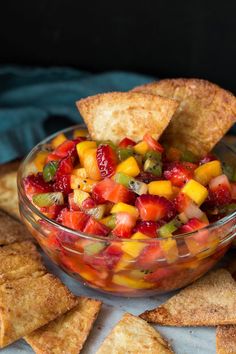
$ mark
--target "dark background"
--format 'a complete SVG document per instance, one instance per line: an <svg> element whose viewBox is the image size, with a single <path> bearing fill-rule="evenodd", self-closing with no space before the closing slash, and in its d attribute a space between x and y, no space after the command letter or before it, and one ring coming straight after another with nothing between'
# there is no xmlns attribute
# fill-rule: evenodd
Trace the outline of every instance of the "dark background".
<svg viewBox="0 0 236 354"><path fill-rule="evenodd" d="M128 70L155 75L159 77L198 77L208 79L236 92L236 55L235 34L236 0L208 1L168 1L162 0L150 1L146 0L138 1L115 1L29 0L1 1L0 10L0 64L19 64L37 66L64 65L95 72L110 70Z"/></svg>

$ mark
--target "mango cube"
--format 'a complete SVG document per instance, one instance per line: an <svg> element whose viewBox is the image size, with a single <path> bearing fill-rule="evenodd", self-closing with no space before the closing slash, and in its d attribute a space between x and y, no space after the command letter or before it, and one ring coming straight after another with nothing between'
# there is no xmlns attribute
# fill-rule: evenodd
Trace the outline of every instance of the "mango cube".
<svg viewBox="0 0 236 354"><path fill-rule="evenodd" d="M142 141L140 142L133 147L135 152L141 155L145 155L145 154L149 149L149 147L147 143L148 142Z"/></svg>
<svg viewBox="0 0 236 354"><path fill-rule="evenodd" d="M87 177L87 174L85 168L75 168L74 170L73 168L72 174L78 177L85 178Z"/></svg>
<svg viewBox="0 0 236 354"><path fill-rule="evenodd" d="M220 175L223 173L220 161L216 160L215 161L211 161L200 166L194 171L194 176L195 180L205 186L206 185L210 182L211 179Z"/></svg>
<svg viewBox="0 0 236 354"><path fill-rule="evenodd" d="M115 272L118 272L124 270L130 265L133 259L133 257L132 257L127 254L123 254L116 265L114 269Z"/></svg>
<svg viewBox="0 0 236 354"><path fill-rule="evenodd" d="M86 192L90 193L97 182L91 179L87 178L86 179L72 175L71 176L70 185L71 189L80 189Z"/></svg>
<svg viewBox="0 0 236 354"><path fill-rule="evenodd" d="M66 136L62 133L63 134L60 134L57 136L51 141L51 145L53 149L55 149L65 141L67 140Z"/></svg>
<svg viewBox="0 0 236 354"><path fill-rule="evenodd" d="M138 209L135 207L131 205L122 202L118 202L120 203L115 204L112 208L110 212L113 214L121 212L125 212L130 214L135 217L138 218L139 214Z"/></svg>
<svg viewBox="0 0 236 354"><path fill-rule="evenodd" d="M132 241L133 242L127 241L123 241L122 247L121 247L124 252L131 256L135 258L138 257L141 252L141 251L148 245L144 242L137 241L140 240L149 239L149 237L145 235L140 232L137 232L129 239L134 240L138 240L136 241L138 242Z"/></svg>
<svg viewBox="0 0 236 354"><path fill-rule="evenodd" d="M124 172L122 173L129 175L127 176L135 177L140 173L140 169L136 160L133 156L132 156L121 162L117 167L116 172Z"/></svg>
<svg viewBox="0 0 236 354"><path fill-rule="evenodd" d="M202 185L196 181L191 179L191 180L188 181L182 189L181 191L189 197L199 206L204 202L208 195L208 190Z"/></svg>
<svg viewBox="0 0 236 354"><path fill-rule="evenodd" d="M76 149L80 160L81 165L83 165L83 161L86 151L86 150L94 148L98 147L97 146L97 145L95 141L83 141L81 142L76 145Z"/></svg>
<svg viewBox="0 0 236 354"><path fill-rule="evenodd" d="M127 276L123 275L115 274L112 279L112 281L113 283L118 285L123 286L134 289L147 289L152 287L155 285L152 283L150 283L143 280L133 279Z"/></svg>
<svg viewBox="0 0 236 354"><path fill-rule="evenodd" d="M90 197L90 194L84 191L79 189L75 189L74 192L74 201L77 205L81 206L84 200L85 200Z"/></svg>
<svg viewBox="0 0 236 354"><path fill-rule="evenodd" d="M152 194L167 197L165 198L169 198L172 197L173 193L173 191L171 181L163 180L159 180L161 181L154 181L149 183L148 186L148 190L149 194Z"/></svg>
<svg viewBox="0 0 236 354"><path fill-rule="evenodd" d="M172 238L168 238L161 241L161 247L166 259L168 263L172 263L176 261L178 258L178 250L176 240Z"/></svg>
<svg viewBox="0 0 236 354"><path fill-rule="evenodd" d="M39 151L41 152L38 152L34 160L34 163L38 171L38 172L42 172L46 161L47 155L48 157L48 152L44 151Z"/></svg>

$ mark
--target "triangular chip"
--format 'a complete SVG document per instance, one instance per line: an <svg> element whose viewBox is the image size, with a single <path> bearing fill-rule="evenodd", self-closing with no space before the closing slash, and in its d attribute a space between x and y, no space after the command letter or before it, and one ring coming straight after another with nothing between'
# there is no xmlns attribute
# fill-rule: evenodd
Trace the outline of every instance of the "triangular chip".
<svg viewBox="0 0 236 354"><path fill-rule="evenodd" d="M128 313L125 313L122 318L116 325L108 336L104 341L99 349L96 354L127 354L125 353L134 354L140 353L145 354L169 354L173 353L167 341L163 339L159 333L151 326L141 319Z"/></svg>
<svg viewBox="0 0 236 354"><path fill-rule="evenodd" d="M229 326L221 326L217 327L216 332L216 350L217 354L236 354L236 326L232 325L227 325Z"/></svg>
<svg viewBox="0 0 236 354"><path fill-rule="evenodd" d="M220 270L213 271L198 280L191 285L182 290L176 295L170 298L167 302L153 310L147 311L140 315L140 317L148 321L164 325L177 326L214 326L224 324L236 324L236 284L229 272L223 269L218 269Z"/></svg>
<svg viewBox="0 0 236 354"><path fill-rule="evenodd" d="M53 320L77 305L78 300L59 280L50 274L45 274L42 272L41 274L37 273L37 275L6 282L0 286L0 347L3 347L30 333L40 327Z"/></svg>
<svg viewBox="0 0 236 354"><path fill-rule="evenodd" d="M4 212L0 210L0 246L3 245L11 244L11 243L28 239L32 239L32 238L27 230L25 226L24 226L19 222L14 219Z"/></svg>
<svg viewBox="0 0 236 354"><path fill-rule="evenodd" d="M36 246L30 241L24 241L22 242L15 243L6 246L0 247L0 285L7 281L12 280L18 279L34 273L46 270L41 260L41 256L37 251Z"/></svg>
<svg viewBox="0 0 236 354"><path fill-rule="evenodd" d="M13 170L10 168L2 169L2 170L0 174L0 208L8 213L12 216L18 219L20 219L19 209L18 204L17 183L17 172L16 168L18 165L14 163L14 164L10 165L10 167L14 168Z"/></svg>
<svg viewBox="0 0 236 354"><path fill-rule="evenodd" d="M153 134L157 138L161 135L164 129L165 129L179 104L174 100L153 95L140 93L128 92L111 92L113 93L98 94L76 102L78 108L88 128L90 134L93 139L100 140L110 140L117 143L125 137L138 141L142 139L145 133Z"/></svg>
<svg viewBox="0 0 236 354"><path fill-rule="evenodd" d="M236 121L236 99L231 93L208 81L197 79L168 79L137 87L133 91L160 95L178 100L180 104L169 125L163 134L162 141L179 148L183 150L187 149L200 156L204 155L210 151Z"/></svg>
<svg viewBox="0 0 236 354"><path fill-rule="evenodd" d="M49 353L58 354L64 353L71 354L79 354L92 328L94 321L95 321L101 306L101 302L97 300L81 297L77 306L60 317L25 337L26 340L37 354L45 354Z"/></svg>

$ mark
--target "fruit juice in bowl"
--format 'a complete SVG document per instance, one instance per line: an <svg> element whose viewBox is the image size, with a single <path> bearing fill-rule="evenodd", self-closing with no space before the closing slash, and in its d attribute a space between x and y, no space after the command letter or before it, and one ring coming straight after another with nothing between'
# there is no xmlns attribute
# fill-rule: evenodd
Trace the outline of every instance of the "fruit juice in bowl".
<svg viewBox="0 0 236 354"><path fill-rule="evenodd" d="M167 292L187 285L208 271L224 254L230 246L235 234L236 199L235 192L235 152L223 143L218 144L215 150L216 155L209 155L200 159L188 151L182 153L176 149L163 147L151 135L145 135L141 141L135 142L125 136L118 144L107 141L95 141L89 138L87 131L81 126L69 128L46 139L35 147L22 163L18 175L18 189L21 216L27 227L43 249L53 261L66 272L88 286L110 294L121 296L143 296Z"/></svg>

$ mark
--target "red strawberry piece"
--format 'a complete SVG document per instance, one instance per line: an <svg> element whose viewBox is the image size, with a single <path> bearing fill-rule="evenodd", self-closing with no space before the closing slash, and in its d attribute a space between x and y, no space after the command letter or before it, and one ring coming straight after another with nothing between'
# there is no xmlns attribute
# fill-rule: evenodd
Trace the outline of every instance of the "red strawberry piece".
<svg viewBox="0 0 236 354"><path fill-rule="evenodd" d="M46 160L46 164L47 163L51 161L57 161L61 159L61 157L60 157L54 153L50 153L50 155L49 153Z"/></svg>
<svg viewBox="0 0 236 354"><path fill-rule="evenodd" d="M163 258L163 252L160 246L160 242L158 241L156 241L156 242L148 244L147 245L143 250L139 256L137 261L138 265L144 269L147 269L153 266L157 266L157 261L162 258Z"/></svg>
<svg viewBox="0 0 236 354"><path fill-rule="evenodd" d="M54 154L55 154L61 158L63 158L69 155L70 156L74 156L76 152L76 140L66 140L54 150Z"/></svg>
<svg viewBox="0 0 236 354"><path fill-rule="evenodd" d="M89 219L86 224L83 230L83 232L91 235L105 236L109 234L110 230L107 226L97 221L92 217L89 217Z"/></svg>
<svg viewBox="0 0 236 354"><path fill-rule="evenodd" d="M197 165L187 162L179 163L181 162L175 162L167 164L166 168L164 172L164 176L166 179L171 181L173 185L179 187L183 187L183 185L191 179L193 178L194 171L197 166Z"/></svg>
<svg viewBox="0 0 236 354"><path fill-rule="evenodd" d="M70 185L70 175L58 175L57 174L55 184L54 182L53 187L54 191L63 192L64 194L68 194L72 191Z"/></svg>
<svg viewBox="0 0 236 354"><path fill-rule="evenodd" d="M191 200L187 195L183 193L179 193L173 201L176 209L179 213L184 212L189 205L190 205L191 201Z"/></svg>
<svg viewBox="0 0 236 354"><path fill-rule="evenodd" d="M212 154L208 154L205 156L201 159L200 158L199 165L201 165L207 163L211 161L217 160L217 158Z"/></svg>
<svg viewBox="0 0 236 354"><path fill-rule="evenodd" d="M176 210L174 204L169 200L164 197L162 197L155 195L143 194L136 199L136 203L135 204L139 211L140 217L143 221L156 221L162 219L166 220L167 221L174 217L176 214Z"/></svg>
<svg viewBox="0 0 236 354"><path fill-rule="evenodd" d="M98 165L101 175L103 178L112 176L115 172L117 164L117 159L115 151L113 150L111 146L107 145L100 145L97 149L97 161Z"/></svg>
<svg viewBox="0 0 236 354"><path fill-rule="evenodd" d="M116 214L116 225L114 229L112 230L112 234L118 237L123 238L130 238L132 234L132 232L136 222L136 218L128 213L122 212Z"/></svg>
<svg viewBox="0 0 236 354"><path fill-rule="evenodd" d="M209 224L196 218L192 218L185 224L180 227L178 231L181 233L185 233L194 231L202 228L208 225Z"/></svg>
<svg viewBox="0 0 236 354"><path fill-rule="evenodd" d="M97 205L95 201L90 197L89 197L83 201L82 204L82 209L88 209L95 208Z"/></svg>
<svg viewBox="0 0 236 354"><path fill-rule="evenodd" d="M130 146L132 147L133 146L137 144L132 140L126 137L127 138L122 139L118 145L119 147L126 148Z"/></svg>
<svg viewBox="0 0 236 354"><path fill-rule="evenodd" d="M76 211L80 211L81 210L79 206L74 201L74 193L70 193L68 196L69 209L72 210Z"/></svg>
<svg viewBox="0 0 236 354"><path fill-rule="evenodd" d="M65 226L75 230L82 231L83 231L86 224L89 219L89 216L84 213L80 211L70 211L66 209L63 209L60 216L61 219L61 223Z"/></svg>
<svg viewBox="0 0 236 354"><path fill-rule="evenodd" d="M212 179L209 183L209 197L210 203L216 206L220 206L228 204L232 201L231 188L231 186L227 176L225 175L221 175Z"/></svg>
<svg viewBox="0 0 236 354"><path fill-rule="evenodd" d="M164 151L164 149L162 145L154 139L151 135L147 134L146 133L143 139L148 145L150 149L156 151L160 153L163 153Z"/></svg>
<svg viewBox="0 0 236 354"><path fill-rule="evenodd" d="M52 185L51 183L46 183L43 178L42 173L38 173L35 175L32 174L24 178L23 183L25 191L28 197L30 197L35 194L39 193L43 193L50 192L53 190Z"/></svg>
<svg viewBox="0 0 236 354"><path fill-rule="evenodd" d="M104 250L102 255L107 266L109 270L113 269L120 259L123 253L119 245L113 243L110 245Z"/></svg>
<svg viewBox="0 0 236 354"><path fill-rule="evenodd" d="M67 157L62 159L59 163L56 173L55 179L57 179L57 176L66 175L71 173L73 169L73 167L72 160L70 156Z"/></svg>
<svg viewBox="0 0 236 354"><path fill-rule="evenodd" d="M135 194L122 185L117 183L109 178L105 178L105 179L97 183L93 189L92 194L93 199L99 204L106 202L104 201L109 201L115 203L121 202L128 203L132 204L135 198Z"/></svg>
<svg viewBox="0 0 236 354"><path fill-rule="evenodd" d="M136 225L134 231L135 232L140 232L150 237L155 238L157 237L157 229L160 227L160 223L159 223L152 221L139 221Z"/></svg>
<svg viewBox="0 0 236 354"><path fill-rule="evenodd" d="M161 281L161 280L169 278L175 275L177 271L172 268L162 267L157 269L152 273L146 275L145 278L146 281L152 281L154 282Z"/></svg>
<svg viewBox="0 0 236 354"><path fill-rule="evenodd" d="M137 179L140 181L145 183L148 184L153 181L160 180L163 178L159 177L158 177L148 172L146 172L142 171L136 178Z"/></svg>
<svg viewBox="0 0 236 354"><path fill-rule="evenodd" d="M64 207L63 205L51 205L53 206L45 207L40 208L40 211L49 218L52 219L57 219L58 216L61 211Z"/></svg>

